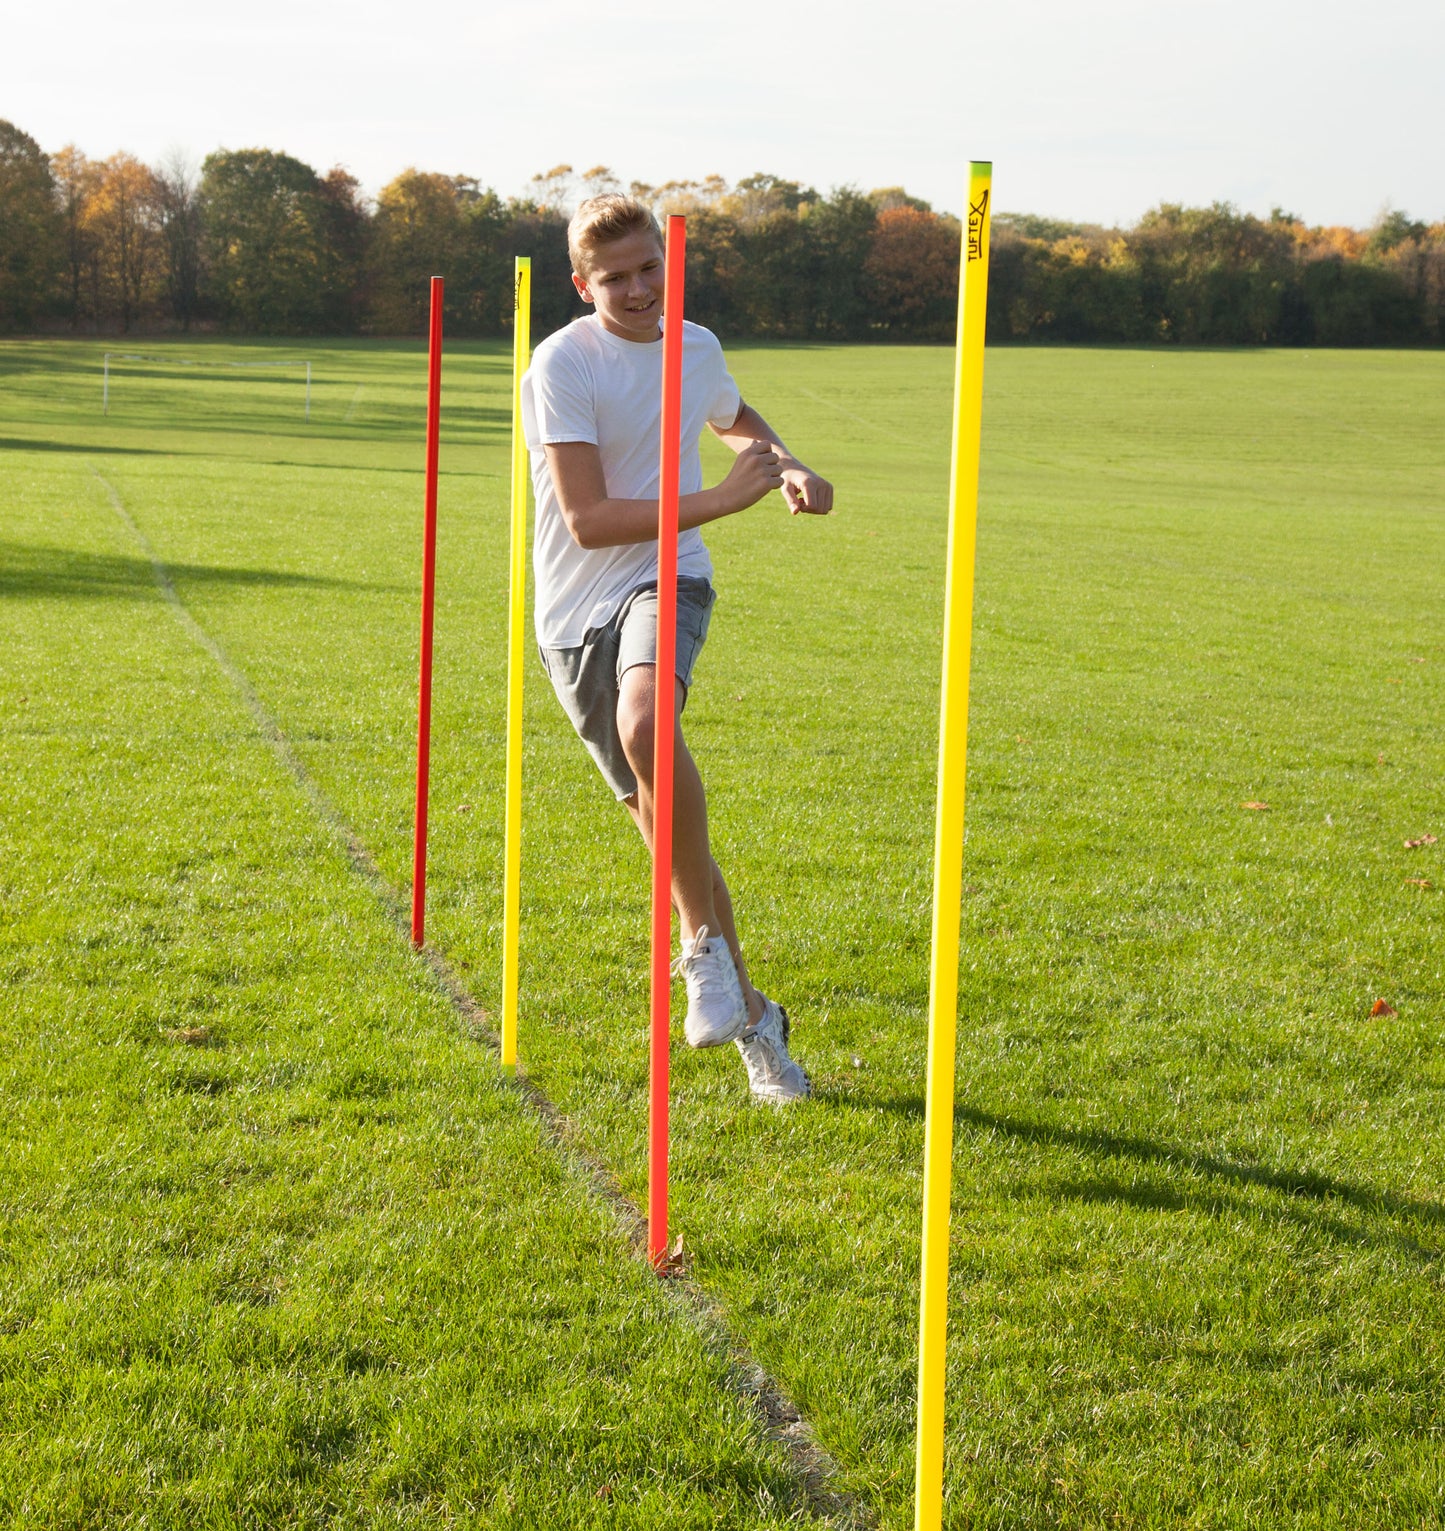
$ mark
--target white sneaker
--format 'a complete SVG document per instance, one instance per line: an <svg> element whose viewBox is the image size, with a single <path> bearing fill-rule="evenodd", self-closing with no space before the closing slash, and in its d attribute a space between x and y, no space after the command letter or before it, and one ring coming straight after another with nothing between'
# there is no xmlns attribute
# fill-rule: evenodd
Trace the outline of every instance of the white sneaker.
<svg viewBox="0 0 1445 1531"><path fill-rule="evenodd" d="M785 1011L780 1005L764 996L764 1013L757 1023L743 1032L736 1042L747 1068L752 1096L757 1100L777 1104L786 1104L809 1096L811 1092L810 1080L801 1066L790 1057L787 1046L791 1025Z"/></svg>
<svg viewBox="0 0 1445 1531"><path fill-rule="evenodd" d="M674 972L680 969L684 977L688 996L688 1007L685 1023L686 1041L694 1048L717 1046L739 1038L747 1022L747 1009L731 951L721 935L711 935L704 925L692 941L684 941L681 955L674 964Z"/></svg>

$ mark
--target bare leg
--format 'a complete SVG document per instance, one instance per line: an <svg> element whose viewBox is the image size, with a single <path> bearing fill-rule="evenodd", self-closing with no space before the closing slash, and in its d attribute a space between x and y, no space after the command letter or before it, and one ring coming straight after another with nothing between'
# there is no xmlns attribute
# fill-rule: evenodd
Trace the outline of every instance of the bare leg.
<svg viewBox="0 0 1445 1531"><path fill-rule="evenodd" d="M697 767L685 743L679 722L684 691L678 680L675 709L672 901L678 912L682 938L691 941L704 926L723 936L732 953L752 1023L763 1013L763 999L751 985L737 934L730 895L723 874L710 853L705 793ZM640 787L637 794L625 801L650 849L653 842L653 752L655 729L655 666L633 666L623 674L619 693L618 724L623 747Z"/></svg>

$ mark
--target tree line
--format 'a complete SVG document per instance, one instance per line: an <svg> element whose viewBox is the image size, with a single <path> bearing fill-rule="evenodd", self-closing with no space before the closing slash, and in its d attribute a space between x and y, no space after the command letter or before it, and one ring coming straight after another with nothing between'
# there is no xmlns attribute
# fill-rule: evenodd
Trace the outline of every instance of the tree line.
<svg viewBox="0 0 1445 1531"><path fill-rule="evenodd" d="M533 330L540 337L583 311L568 282L567 213L581 197L622 187L609 169L559 166L535 177L522 196L505 199L472 177L406 169L369 201L354 178L338 167L323 175L290 155L266 149L218 150L196 167L179 157L151 166L126 153L91 160L72 144L49 154L18 127L0 119L0 331L125 332L203 328L243 334L423 334L431 275L445 276L447 332L460 336L500 336L511 332L513 256L533 258ZM994 218L988 313L989 341L1144 342L1303 345L1437 344L1445 340L1445 227L1388 211L1369 230L1313 227L1278 208L1265 220L1220 202L1205 209L1162 204L1126 230L1003 213ZM733 185L719 178L628 187L661 214L688 214L688 314L733 339L947 341L954 333L960 225L900 188L817 190L759 173Z"/></svg>

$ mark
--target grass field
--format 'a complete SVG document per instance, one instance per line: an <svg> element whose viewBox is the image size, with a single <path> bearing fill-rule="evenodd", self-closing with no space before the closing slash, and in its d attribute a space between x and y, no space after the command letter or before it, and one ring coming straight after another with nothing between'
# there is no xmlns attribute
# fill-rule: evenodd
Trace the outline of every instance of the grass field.
<svg viewBox="0 0 1445 1531"><path fill-rule="evenodd" d="M653 1280L598 1175L640 1206L645 1188L646 859L528 658L521 1037L524 1072L558 1116L502 1078L480 1020L405 945L395 903L409 876L425 357L417 345L224 346L146 346L147 352L315 362L312 422L295 375L153 366L120 371L101 419L98 344L0 346L0 975L0 1517L33 1526L597 1526L910 1525L932 796L951 356L941 349L738 349L742 390L839 489L827 523L761 507L710 532L721 600L687 718L757 981L788 1005L818 1097L785 1113L751 1108L737 1058L674 1052L674 1222L692 1258L683 1290ZM953 1527L1415 1527L1445 1524L1445 902L1445 640L1445 354L998 350L987 365L958 1059L946 1522ZM428 937L483 1012L498 1002L509 355L458 345L446 365ZM756 1362L837 1465L825 1496L748 1398ZM359 869L338 820L376 865Z"/></svg>

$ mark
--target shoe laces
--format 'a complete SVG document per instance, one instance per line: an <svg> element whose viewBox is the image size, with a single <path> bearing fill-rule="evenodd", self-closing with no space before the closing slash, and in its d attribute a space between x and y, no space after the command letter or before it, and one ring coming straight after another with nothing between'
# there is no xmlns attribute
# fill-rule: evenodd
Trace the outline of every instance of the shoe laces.
<svg viewBox="0 0 1445 1531"><path fill-rule="evenodd" d="M756 1022L745 1027L738 1040L746 1050L765 1051L772 1059L775 1067L779 1059L777 1040L772 1029L768 1027L768 1012L765 1005L764 1012Z"/></svg>
<svg viewBox="0 0 1445 1531"><path fill-rule="evenodd" d="M670 972L673 977L685 974L685 964L693 959L699 952L699 948L708 940L710 933L708 926L704 925L699 928L695 937L689 942L684 940L679 956L671 963Z"/></svg>

